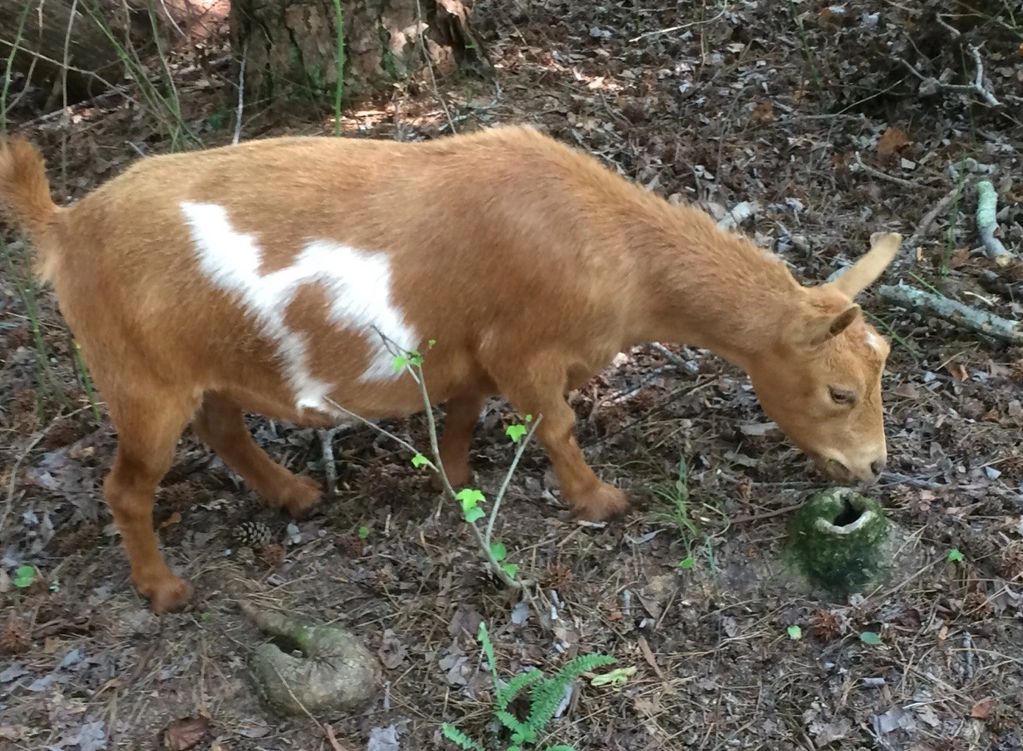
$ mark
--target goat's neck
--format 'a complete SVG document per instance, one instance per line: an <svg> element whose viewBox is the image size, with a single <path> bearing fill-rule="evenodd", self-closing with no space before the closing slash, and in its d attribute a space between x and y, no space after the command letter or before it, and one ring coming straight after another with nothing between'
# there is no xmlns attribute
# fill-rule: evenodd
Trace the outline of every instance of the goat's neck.
<svg viewBox="0 0 1023 751"><path fill-rule="evenodd" d="M628 241L636 251L639 285L634 334L635 341L660 341L680 343L708 349L746 370L756 355L776 341L780 330L793 318L801 288L781 261L739 235L718 229L710 217L697 209L665 206L651 213L652 221L631 226Z"/></svg>

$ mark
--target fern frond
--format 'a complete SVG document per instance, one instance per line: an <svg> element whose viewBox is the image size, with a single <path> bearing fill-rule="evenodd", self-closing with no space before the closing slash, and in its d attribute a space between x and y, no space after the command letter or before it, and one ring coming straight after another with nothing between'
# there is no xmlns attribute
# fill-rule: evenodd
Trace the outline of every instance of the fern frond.
<svg viewBox="0 0 1023 751"><path fill-rule="evenodd" d="M550 746L545 749L545 751L576 751L573 747L566 745L556 745L554 746Z"/></svg>
<svg viewBox="0 0 1023 751"><path fill-rule="evenodd" d="M484 751L483 747L463 733L461 730L448 723L444 723L441 728L443 737L450 741L465 751Z"/></svg>
<svg viewBox="0 0 1023 751"><path fill-rule="evenodd" d="M555 677L556 679L570 681L585 673L590 672L598 668L613 664L617 661L612 657L602 654L590 654L580 656L567 663L560 669Z"/></svg>
<svg viewBox="0 0 1023 751"><path fill-rule="evenodd" d="M536 669L532 669L526 672L521 673L515 676L503 687L497 692L497 705L499 709L505 710L516 697L526 688L541 680L543 677L542 673Z"/></svg>
<svg viewBox="0 0 1023 751"><path fill-rule="evenodd" d="M498 690L499 682L497 671L495 651L485 622L481 621L478 629L477 640L480 643L489 664L495 692Z"/></svg>
<svg viewBox="0 0 1023 751"><path fill-rule="evenodd" d="M566 687L581 674L615 663L615 659L609 656L600 654L591 654L578 657L565 664L554 677L541 682L532 692L530 710L525 723L537 734L543 730L553 717L565 694Z"/></svg>
<svg viewBox="0 0 1023 751"><path fill-rule="evenodd" d="M505 710L494 710L494 716L502 725L513 733L513 739L515 742L529 740L525 736L530 735L530 728L516 716Z"/></svg>

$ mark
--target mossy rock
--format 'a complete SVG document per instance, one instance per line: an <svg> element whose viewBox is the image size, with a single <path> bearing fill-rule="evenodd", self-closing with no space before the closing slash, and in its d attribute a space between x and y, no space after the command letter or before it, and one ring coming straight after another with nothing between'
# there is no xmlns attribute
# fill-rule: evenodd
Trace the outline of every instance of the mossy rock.
<svg viewBox="0 0 1023 751"><path fill-rule="evenodd" d="M850 489L838 487L814 494L796 514L789 527L788 553L794 564L810 583L843 598L875 579L888 562L889 552L885 543L889 537L890 525L879 502Z"/></svg>

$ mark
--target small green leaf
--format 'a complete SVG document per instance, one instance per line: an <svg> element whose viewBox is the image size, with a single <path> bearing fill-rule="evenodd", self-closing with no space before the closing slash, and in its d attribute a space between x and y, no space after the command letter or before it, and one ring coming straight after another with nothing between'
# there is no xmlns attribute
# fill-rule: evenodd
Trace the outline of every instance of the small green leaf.
<svg viewBox="0 0 1023 751"><path fill-rule="evenodd" d="M636 666L621 668L617 668L603 674L594 677L590 682L592 686L597 687L607 685L620 686L625 684L638 671Z"/></svg>
<svg viewBox="0 0 1023 751"><path fill-rule="evenodd" d="M360 526L358 530L358 536L360 540L365 540L369 537L370 533L370 528L367 526Z"/></svg>
<svg viewBox="0 0 1023 751"><path fill-rule="evenodd" d="M499 562L506 558L507 554L506 546L500 542L495 542L491 544L490 551L494 559Z"/></svg>
<svg viewBox="0 0 1023 751"><path fill-rule="evenodd" d="M532 422L533 418L532 414L527 414L524 418L524 420L527 424Z"/></svg>
<svg viewBox="0 0 1023 751"><path fill-rule="evenodd" d="M963 562L965 558L962 552L957 548L953 548L948 552L947 557L948 562Z"/></svg>
<svg viewBox="0 0 1023 751"><path fill-rule="evenodd" d="M423 363L423 357L420 353L416 351L411 351L408 356L408 361L415 367L421 367Z"/></svg>
<svg viewBox="0 0 1023 751"><path fill-rule="evenodd" d="M200 614L200 621L204 623L211 621L212 617L212 613L205 611Z"/></svg>
<svg viewBox="0 0 1023 751"><path fill-rule="evenodd" d="M436 345L437 341L436 339L429 339L428 342L428 349L431 349Z"/></svg>
<svg viewBox="0 0 1023 751"><path fill-rule="evenodd" d="M456 499L461 503L463 510L475 507L480 503L486 500L484 495L480 490L473 488L465 488L456 493Z"/></svg>
<svg viewBox="0 0 1023 751"><path fill-rule="evenodd" d="M864 631L858 636L863 643L873 646L877 646L882 644L882 641L880 637L876 632L868 631Z"/></svg>
<svg viewBox="0 0 1023 751"><path fill-rule="evenodd" d="M483 509L478 506L473 506L463 511L463 516L465 521L471 524L474 523L485 516Z"/></svg>
<svg viewBox="0 0 1023 751"><path fill-rule="evenodd" d="M527 428L521 424L511 424L506 429L506 433L513 443L518 443L527 433Z"/></svg>
<svg viewBox="0 0 1023 751"><path fill-rule="evenodd" d="M35 580L36 576L36 569L30 565L21 565L16 570L12 582L16 588L26 588L31 586Z"/></svg>
<svg viewBox="0 0 1023 751"><path fill-rule="evenodd" d="M504 572L508 577L513 579L516 578L519 570L519 565L514 563L504 563L501 567Z"/></svg>
<svg viewBox="0 0 1023 751"><path fill-rule="evenodd" d="M408 357L402 355L398 355L394 357L392 364L394 371L398 372L404 370L409 363Z"/></svg>
<svg viewBox="0 0 1023 751"><path fill-rule="evenodd" d="M426 456L420 453L417 453L412 457L411 462L414 467L418 468L429 465L431 463Z"/></svg>
<svg viewBox="0 0 1023 751"><path fill-rule="evenodd" d="M787 629L787 634L791 640L800 640L802 637L802 631L800 625L790 625Z"/></svg>
<svg viewBox="0 0 1023 751"><path fill-rule="evenodd" d="M690 555L683 559L678 562L678 567L685 570L689 570L694 568L696 561L694 556Z"/></svg>

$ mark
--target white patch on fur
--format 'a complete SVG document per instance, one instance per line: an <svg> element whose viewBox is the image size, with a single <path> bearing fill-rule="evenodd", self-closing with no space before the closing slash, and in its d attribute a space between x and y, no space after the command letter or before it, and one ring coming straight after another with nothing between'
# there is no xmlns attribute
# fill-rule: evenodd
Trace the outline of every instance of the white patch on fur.
<svg viewBox="0 0 1023 751"><path fill-rule="evenodd" d="M882 352L881 341L872 331L867 330L865 337L866 344L877 352Z"/></svg>
<svg viewBox="0 0 1023 751"><path fill-rule="evenodd" d="M384 253L371 253L330 241L310 241L302 249L293 265L264 275L260 274L262 250L255 235L239 232L233 227L225 209L217 204L182 202L181 208L190 229L201 269L215 285L235 296L259 324L263 332L276 343L286 376L294 391L297 406L332 412L324 400L332 386L313 377L308 366L308 335L291 329L285 322L285 312L303 285L320 283L325 287L330 300L329 321L338 327L357 331L365 337L370 350L370 360L361 381L392 380L402 375L393 368L393 356L387 345L403 350L414 350L419 342L418 336L391 299L391 277L389 260Z"/></svg>

